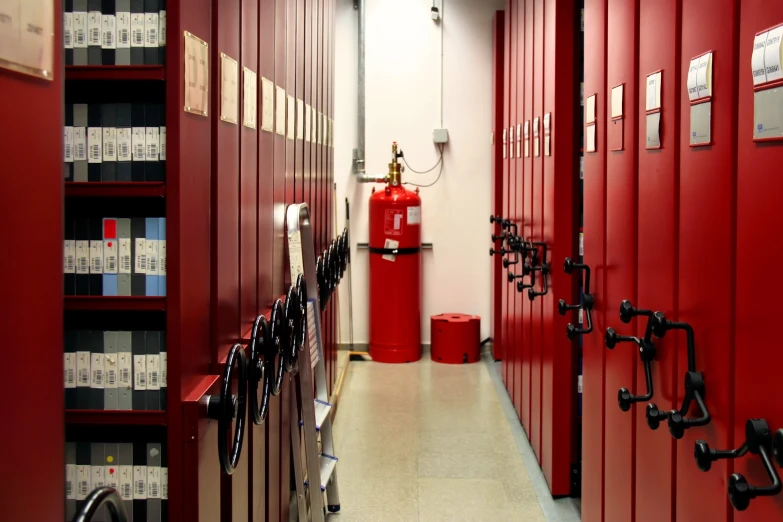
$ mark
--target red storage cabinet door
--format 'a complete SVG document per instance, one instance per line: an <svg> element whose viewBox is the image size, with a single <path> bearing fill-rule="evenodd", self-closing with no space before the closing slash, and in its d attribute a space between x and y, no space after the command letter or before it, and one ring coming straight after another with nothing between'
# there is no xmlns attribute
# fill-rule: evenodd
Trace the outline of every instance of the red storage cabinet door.
<svg viewBox="0 0 783 522"><path fill-rule="evenodd" d="M522 236L529 240L533 233L533 169L532 146L533 84L534 49L534 17L533 0L526 0L524 7L524 96L523 137L522 148L524 176L523 180ZM532 305L525 294L521 294L522 308L523 336L520 342L520 350L522 393L521 420L528 437L531 437L531 428L532 388L531 384L532 374ZM526 141L524 131L526 124L528 128L528 138ZM516 288L512 287L509 291L516 292ZM524 150L527 145L527 154Z"/></svg>
<svg viewBox="0 0 783 522"><path fill-rule="evenodd" d="M541 154L543 105L544 43L544 0L535 0L533 11L533 33L534 37L533 50L533 106L532 119L538 122L538 141L535 137L536 126L531 121L531 147L530 153L533 158L533 189L532 240L538 242L543 241L543 164ZM531 337L531 420L528 436L539 463L541 462L541 390L542 366L541 362L542 348L542 310L541 299L537 299L531 303L532 330ZM541 277L536 277L536 291L542 291ZM539 155L535 156L536 140L539 144ZM522 298L527 299L526 293Z"/></svg>
<svg viewBox="0 0 783 522"><path fill-rule="evenodd" d="M640 132L637 143L639 158L638 238L655 238L655 248L647 248L640 241L638 264L638 307L664 312L670 320L676 320L675 297L677 277L677 206L680 95L682 91L678 62L680 15L680 0L641 0L640 8L639 61L639 76L640 94L635 105L629 103L629 110L636 110L640 117L639 129L646 129L646 98L648 75L660 70L663 83L661 90L661 149L648 150L646 132ZM675 442L664 425L656 431L651 431L646 423L645 403L639 403L636 409L636 522L658 522L672 519L676 492L673 469ZM652 364L654 395L652 402L665 412L680 406L675 404L676 391L681 379L677 371L677 350L684 349L685 343L679 342L678 335L668 335L663 339L655 339L657 358ZM640 359L636 357L637 380L635 394L644 394L646 389L644 368ZM637 335L643 337L647 319L637 321ZM682 458L690 460L690 452L685 450Z"/></svg>
<svg viewBox="0 0 783 522"><path fill-rule="evenodd" d="M734 418L734 447L740 446L745 437L744 428L746 420L753 417L766 418L772 431L783 428L783 404L780 400L780 370L783 360L779 345L779 309L768 304L783 292L783 281L767 268L766 262L782 259L783 253L778 232L783 229L783 215L778 211L783 184L778 168L783 160L783 143L761 144L752 142L754 92L751 74L751 51L756 33L783 22L783 4L759 0L747 0L742 3L739 49L739 96L737 196L736 303ZM783 494L772 498L759 498L752 501L748 510L734 513L734 522L783 521ZM734 471L743 474L751 484L766 485L769 481L758 456L747 456L734 462Z"/></svg>
<svg viewBox="0 0 783 522"><path fill-rule="evenodd" d="M492 216L502 216L504 211L503 206L504 189L503 170L503 137L504 121L503 116L505 91L504 87L505 27L505 17L503 11L497 11L493 20L493 96L492 104L493 112L492 182ZM504 277L501 256L495 254L492 258L492 320L493 354L494 360L504 360L502 369L505 369L504 339L502 333L502 308L507 285ZM498 223L490 225L490 234L497 235L503 233ZM493 241L493 249L502 243Z"/></svg>
<svg viewBox="0 0 783 522"><path fill-rule="evenodd" d="M510 125L509 115L511 42L511 0L506 0L505 11L504 36L504 47L505 51L504 60L503 95L503 134L501 138L503 178L504 185L503 190L503 211L500 216L505 219L509 217L509 200L511 196L509 188L509 161L508 148L509 134L508 130ZM512 364L509 359L512 342L509 333L508 303L510 298L510 286L503 282L502 287L501 320L501 337L508 348L509 354L504 359L502 365L502 375L507 390L511 396L509 373ZM502 270L502 278L506 278L506 269ZM497 256L502 267L502 256Z"/></svg>
<svg viewBox="0 0 783 522"><path fill-rule="evenodd" d="M696 366L704 375L707 406L712 416L712 422L706 427L689 429L677 444L677 483L676 520L731 521L726 485L733 463L725 460L714 462L710 473L701 473L692 458L694 442L699 439L707 440L711 447L722 449L734 447L732 432L732 388L734 301L731 295L735 276L734 249L735 217L737 104L736 79L738 74L736 52L739 2L735 0L691 0L682 4L681 92L680 178L679 287L678 309L680 320L691 324L695 332ZM691 58L712 50L712 146L690 148L690 105L685 83ZM679 384L683 382L683 369L687 367L686 350L678 349ZM682 400L683 390L681 385L678 390L678 404ZM749 80L750 67L740 79ZM750 45L744 52L751 53Z"/></svg>
<svg viewBox="0 0 783 522"><path fill-rule="evenodd" d="M584 152L584 261L591 268L591 288L595 301L592 314L594 332L582 337L583 346L582 437L582 521L587 522L603 522L604 474L604 427L605 367L606 349L603 342L603 333L606 326L605 273L606 182L606 89L606 25L607 9L606 0L587 0L585 4L585 49L592 50L585 53L585 105L593 95L595 100L596 152Z"/></svg>
<svg viewBox="0 0 783 522"><path fill-rule="evenodd" d="M607 20L607 110L596 117L607 118L607 125L622 134L623 150L615 152L616 145L609 137L606 181L607 191L606 222L606 289L605 293L606 323L622 335L634 335L634 324L626 325L620 322L618 312L621 301L628 299L636 304L637 206L637 149L637 113L636 109L637 85L638 0L609 0ZM633 521L635 468L634 449L635 427L634 422L635 406L628 412L621 411L616 400L619 388L635 389L637 353L631 345L621 344L606 356L605 421L605 517L608 522ZM613 110L611 89L623 83L622 118L619 123L609 121Z"/></svg>
<svg viewBox="0 0 783 522"><path fill-rule="evenodd" d="M544 58L544 115L550 114L550 156L545 149L546 138L542 125L541 152L543 160L543 239L549 248L547 261L550 265L549 292L540 298L543 307L542 326L542 469L552 494L558 496L571 494L571 466L574 431L573 422L575 413L576 377L572 363L574 344L565 334L569 319L559 315L556 309L559 298L571 303L576 302L578 277L565 274L562 265L564 258L578 255L578 246L575 226L574 193L578 185L575 154L574 101L575 69L561 64L574 64L575 44L574 39L575 17L573 0L546 0Z"/></svg>
<svg viewBox="0 0 783 522"><path fill-rule="evenodd" d="M524 114L524 51L525 47L524 0L519 0L516 5L514 16L516 20L517 48L516 56L517 62L515 91L516 95L516 116L513 122L515 127L514 160L516 164L515 187L513 197L515 204L513 221L518 225L517 234L523 234L522 226L523 222L524 167L521 138L522 130L521 122ZM515 340L514 353L514 386L513 401L518 418L521 418L521 409L523 398L523 386L521 364L523 348L524 329L522 312L524 305L524 296L516 291L514 285L510 285L509 291L514 297L514 336ZM521 274L523 261L520 256L519 264L514 266L513 272L517 275Z"/></svg>
<svg viewBox="0 0 783 522"><path fill-rule="evenodd" d="M519 70L518 61L520 32L519 30L517 13L520 6L519 0L512 0L509 16L510 22L510 40L511 44L510 55L509 104L509 211L508 220L517 225L517 200L516 195L518 188L518 161L516 157L516 127L518 107L517 101L518 95L517 87L519 80ZM509 291L509 324L508 331L510 368L508 374L508 386L509 394L516 408L517 389L519 385L517 377L517 354L519 350L518 329L518 316L517 309L519 300L516 292ZM520 264L515 265L509 265L507 272L515 272ZM513 255L507 255L507 259L513 262Z"/></svg>

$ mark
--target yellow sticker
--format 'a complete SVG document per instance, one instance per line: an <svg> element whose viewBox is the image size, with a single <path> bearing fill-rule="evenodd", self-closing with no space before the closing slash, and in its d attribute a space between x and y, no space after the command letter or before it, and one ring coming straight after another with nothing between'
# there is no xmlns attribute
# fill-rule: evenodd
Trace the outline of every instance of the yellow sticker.
<svg viewBox="0 0 783 522"><path fill-rule="evenodd" d="M107 462L112 463L114 459L113 456L108 456L107 458Z"/></svg>

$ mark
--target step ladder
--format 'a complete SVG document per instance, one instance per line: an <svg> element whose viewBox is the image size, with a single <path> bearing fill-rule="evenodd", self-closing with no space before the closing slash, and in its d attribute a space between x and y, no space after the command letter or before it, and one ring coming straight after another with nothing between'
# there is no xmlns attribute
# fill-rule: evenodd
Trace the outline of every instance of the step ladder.
<svg viewBox="0 0 783 522"><path fill-rule="evenodd" d="M314 244L308 204L294 204L287 208L286 221L291 281L295 281L300 274L304 274L307 290L307 332L304 350L299 354L298 369L294 377L296 393L291 396L291 435L298 516L299 522L323 522L327 512L337 512L340 508L336 468L338 459L335 455L331 415L323 352L323 342L320 320L321 314L318 295Z"/></svg>

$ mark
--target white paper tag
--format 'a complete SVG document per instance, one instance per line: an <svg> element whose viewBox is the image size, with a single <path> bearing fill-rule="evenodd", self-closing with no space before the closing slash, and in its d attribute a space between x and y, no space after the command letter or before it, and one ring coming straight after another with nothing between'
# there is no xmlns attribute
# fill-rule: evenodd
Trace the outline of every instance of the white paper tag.
<svg viewBox="0 0 783 522"><path fill-rule="evenodd" d="M161 468L156 466L147 466L147 499L160 499L161 497L160 476Z"/></svg>
<svg viewBox="0 0 783 522"><path fill-rule="evenodd" d="M118 266L118 274L131 274L131 256L132 254L131 239L127 238L121 238L117 240L119 245L118 250L119 250L118 257L119 261Z"/></svg>
<svg viewBox="0 0 783 522"><path fill-rule="evenodd" d="M111 353L109 354L105 354L104 358L105 380L104 387L108 389L116 389L118 386L118 358L116 353Z"/></svg>
<svg viewBox="0 0 783 522"><path fill-rule="evenodd" d="M87 161L87 150L86 129L83 127L73 127L73 161Z"/></svg>
<svg viewBox="0 0 783 522"><path fill-rule="evenodd" d="M132 161L145 161L145 153L146 127L134 127L132 130Z"/></svg>
<svg viewBox="0 0 783 522"><path fill-rule="evenodd" d="M76 357L76 353L64 353L64 388L69 389L76 388L76 372L77 366Z"/></svg>
<svg viewBox="0 0 783 522"><path fill-rule="evenodd" d="M781 60L783 57L781 52L783 35L783 25L769 31L766 42L764 54L764 62L766 73L766 81L774 81L783 78L783 69L781 69Z"/></svg>
<svg viewBox="0 0 783 522"><path fill-rule="evenodd" d="M159 21L159 17L158 13L145 13L144 18L144 28L145 32L144 41L144 47L151 48L156 48L159 46L158 41Z"/></svg>
<svg viewBox="0 0 783 522"><path fill-rule="evenodd" d="M84 500L91 491L92 489L91 485L92 481L91 470L91 466L87 465L76 465L77 486L76 499L79 500Z"/></svg>
<svg viewBox="0 0 783 522"><path fill-rule="evenodd" d="M91 388L104 389L104 353L91 353Z"/></svg>
<svg viewBox="0 0 783 522"><path fill-rule="evenodd" d="M625 84L621 84L617 86L612 88L611 93L611 118L623 117L624 85Z"/></svg>
<svg viewBox="0 0 783 522"><path fill-rule="evenodd" d="M132 385L132 352L118 352L118 359L117 369L118 373L118 388L130 389Z"/></svg>
<svg viewBox="0 0 783 522"><path fill-rule="evenodd" d="M99 11L90 11L88 14L87 26L88 30L88 46L101 46L102 22L102 13Z"/></svg>
<svg viewBox="0 0 783 522"><path fill-rule="evenodd" d="M147 379L147 390L155 391L160 389L160 355L150 355L146 355Z"/></svg>
<svg viewBox="0 0 783 522"><path fill-rule="evenodd" d="M550 133L550 129L551 113L546 113L543 118L543 127L544 133L545 135Z"/></svg>
<svg viewBox="0 0 783 522"><path fill-rule="evenodd" d="M765 32L755 36L751 61L753 84L758 85L767 82L765 63L765 49L767 37L769 32Z"/></svg>
<svg viewBox="0 0 783 522"><path fill-rule="evenodd" d="M63 22L64 48L67 49L73 49L73 12L65 12Z"/></svg>
<svg viewBox="0 0 783 522"><path fill-rule="evenodd" d="M88 48L87 39L88 16L86 12L73 12L73 49L82 48Z"/></svg>
<svg viewBox="0 0 783 522"><path fill-rule="evenodd" d="M101 240L89 241L90 255L90 274L103 274L103 241Z"/></svg>
<svg viewBox="0 0 783 522"><path fill-rule="evenodd" d="M75 274L75 264L76 254L75 241L71 240L64 240L64 250L63 263L64 261L63 273L68 274Z"/></svg>
<svg viewBox="0 0 783 522"><path fill-rule="evenodd" d="M104 274L118 274L118 242L116 238L114 239L110 239L104 240L103 251L104 256L103 271Z"/></svg>
<svg viewBox="0 0 783 522"><path fill-rule="evenodd" d="M289 269L290 269L291 280L295 280L299 274L304 274L303 261L303 257L301 237L301 233L298 229L288 234Z"/></svg>
<svg viewBox="0 0 783 522"><path fill-rule="evenodd" d="M659 109L661 105L661 84L662 76L661 71L654 73L647 76L646 95L646 109L647 111Z"/></svg>
<svg viewBox="0 0 783 522"><path fill-rule="evenodd" d="M64 145L64 163L73 163L73 149L74 131L73 127L64 127L63 141Z"/></svg>
<svg viewBox="0 0 783 522"><path fill-rule="evenodd" d="M687 85L689 100L692 101L697 99L698 95L697 76L699 65L699 59L697 58L690 61L689 69L687 77Z"/></svg>
<svg viewBox="0 0 783 522"><path fill-rule="evenodd" d="M108 464L104 466L104 473L105 485L112 488L116 490L119 484L119 473L117 467L113 464Z"/></svg>
<svg viewBox="0 0 783 522"><path fill-rule="evenodd" d="M105 482L104 475L104 467L99 465L97 466L91 466L91 488L96 489L104 486Z"/></svg>
<svg viewBox="0 0 783 522"><path fill-rule="evenodd" d="M118 128L116 131L116 141L117 161L122 162L129 162L132 158L132 128Z"/></svg>
<svg viewBox="0 0 783 522"><path fill-rule="evenodd" d="M158 275L163 276L167 275L166 271L167 259L166 244L166 240L158 240Z"/></svg>
<svg viewBox="0 0 783 522"><path fill-rule="evenodd" d="M591 123L595 122L596 114L595 116L596 102L596 96L595 94L588 97L586 101L585 108L585 119L586 123Z"/></svg>
<svg viewBox="0 0 783 522"><path fill-rule="evenodd" d="M131 14L128 12L117 13L116 25L117 33L117 49L131 48Z"/></svg>
<svg viewBox="0 0 783 522"><path fill-rule="evenodd" d="M117 161L117 128L103 127L103 162L112 162Z"/></svg>
<svg viewBox="0 0 783 522"><path fill-rule="evenodd" d="M221 53L221 82L220 93L221 97L220 112L220 119L230 123L237 124L239 115L238 95L238 62L226 54Z"/></svg>
<svg viewBox="0 0 783 522"><path fill-rule="evenodd" d="M134 372L134 390L139 391L143 391L147 390L146 358L146 355L134 355L133 356Z"/></svg>
<svg viewBox="0 0 783 522"><path fill-rule="evenodd" d="M143 238L135 238L135 248L134 271L133 273L138 274L146 274L147 270L146 251L146 240Z"/></svg>
<svg viewBox="0 0 783 522"><path fill-rule="evenodd" d="M712 81L711 64L712 53L711 52L702 56L699 61L697 76L697 97L700 98L711 96L711 85Z"/></svg>
<svg viewBox="0 0 783 522"><path fill-rule="evenodd" d="M122 500L133 500L133 466L119 466L119 483L118 491Z"/></svg>
<svg viewBox="0 0 783 522"><path fill-rule="evenodd" d="M66 500L77 500L76 484L77 480L76 473L76 464L66 464L66 474L65 478L66 482Z"/></svg>
<svg viewBox="0 0 783 522"><path fill-rule="evenodd" d="M159 275L158 250L159 250L158 245L159 241L152 239L145 239L146 249L146 260L147 264L146 273L148 275L155 276Z"/></svg>
<svg viewBox="0 0 783 522"><path fill-rule="evenodd" d="M399 241L390 239L385 239L384 248L387 249L395 249L399 248ZM394 262L396 261L396 254L387 254L382 256L383 260Z"/></svg>
<svg viewBox="0 0 783 522"><path fill-rule="evenodd" d="M116 41L116 15L102 15L102 49L116 49L117 42Z"/></svg>
<svg viewBox="0 0 783 522"><path fill-rule="evenodd" d="M76 274L85 275L89 274L90 252L89 245L89 241L75 241L76 257Z"/></svg>
<svg viewBox="0 0 783 522"><path fill-rule="evenodd" d="M143 500L147 499L147 466L133 466L133 479L134 483L133 492L133 496L134 500Z"/></svg>
<svg viewBox="0 0 783 522"><path fill-rule="evenodd" d="M167 352L163 350L160 354L160 388L167 388Z"/></svg>
<svg viewBox="0 0 783 522"><path fill-rule="evenodd" d="M77 363L77 374L76 387L90 387L90 351L77 351L76 353Z"/></svg>
<svg viewBox="0 0 783 522"><path fill-rule="evenodd" d="M137 48L140 47L144 47L145 41L145 18L143 13L131 13L131 47Z"/></svg>
<svg viewBox="0 0 783 522"><path fill-rule="evenodd" d="M407 225L417 225L421 223L421 209L420 205L415 207L407 207Z"/></svg>
<svg viewBox="0 0 783 522"><path fill-rule="evenodd" d="M161 48L166 46L166 10L159 10L159 28L158 43Z"/></svg>
<svg viewBox="0 0 783 522"><path fill-rule="evenodd" d="M102 127L90 127L88 130L88 145L89 153L88 162L93 164L102 162Z"/></svg>
<svg viewBox="0 0 783 522"><path fill-rule="evenodd" d="M261 108L261 127L263 131L272 132L274 129L274 84L269 79L262 77L261 82L262 89L261 98L262 107Z"/></svg>
<svg viewBox="0 0 783 522"><path fill-rule="evenodd" d="M168 500L168 467L162 467L161 470L160 480L161 486L161 499Z"/></svg>
<svg viewBox="0 0 783 522"><path fill-rule="evenodd" d="M243 126L248 128L255 129L257 124L257 76L255 72L245 66L243 69Z"/></svg>
<svg viewBox="0 0 783 522"><path fill-rule="evenodd" d="M160 127L146 127L145 138L145 161L157 162L159 159L159 136Z"/></svg>
<svg viewBox="0 0 783 522"><path fill-rule="evenodd" d="M533 121L533 137L536 138L539 136L539 119L537 116Z"/></svg>
<svg viewBox="0 0 783 522"><path fill-rule="evenodd" d="M160 161L166 161L166 127L159 127L159 157Z"/></svg>
<svg viewBox="0 0 783 522"><path fill-rule="evenodd" d="M591 124L586 126L586 152L596 152L596 124Z"/></svg>

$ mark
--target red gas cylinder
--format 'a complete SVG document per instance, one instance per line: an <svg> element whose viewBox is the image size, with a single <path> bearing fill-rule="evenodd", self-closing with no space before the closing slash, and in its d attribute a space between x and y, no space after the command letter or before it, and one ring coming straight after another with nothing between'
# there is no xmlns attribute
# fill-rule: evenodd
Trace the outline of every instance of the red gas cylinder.
<svg viewBox="0 0 783 522"><path fill-rule="evenodd" d="M380 191L373 190L369 206L369 248L370 252L369 287L370 355L375 362L402 363L416 361L421 358L421 274L422 270L421 247L421 199L416 192L405 189L401 183L396 142L392 149L392 161L389 165L386 187Z"/></svg>
<svg viewBox="0 0 783 522"><path fill-rule="evenodd" d="M450 364L476 363L480 358L480 316L457 314L442 314L431 317L431 357L433 361Z"/></svg>

